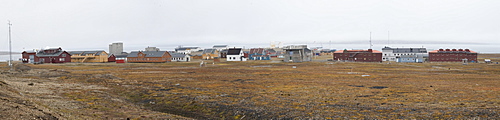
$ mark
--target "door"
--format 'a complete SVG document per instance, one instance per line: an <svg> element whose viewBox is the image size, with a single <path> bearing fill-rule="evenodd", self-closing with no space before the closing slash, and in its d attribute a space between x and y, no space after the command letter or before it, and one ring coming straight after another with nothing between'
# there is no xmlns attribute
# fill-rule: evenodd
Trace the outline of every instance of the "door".
<svg viewBox="0 0 500 120"><path fill-rule="evenodd" d="M34 55L29 55L28 63L34 63Z"/></svg>

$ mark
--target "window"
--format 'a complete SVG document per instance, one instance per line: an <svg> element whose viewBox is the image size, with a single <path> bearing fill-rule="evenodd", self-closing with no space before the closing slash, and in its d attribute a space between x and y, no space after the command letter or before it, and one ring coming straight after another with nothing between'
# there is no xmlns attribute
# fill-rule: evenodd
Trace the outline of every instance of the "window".
<svg viewBox="0 0 500 120"><path fill-rule="evenodd" d="M65 58L59 58L59 61L65 61Z"/></svg>
<svg viewBox="0 0 500 120"><path fill-rule="evenodd" d="M66 54L62 54L62 57L66 57Z"/></svg>

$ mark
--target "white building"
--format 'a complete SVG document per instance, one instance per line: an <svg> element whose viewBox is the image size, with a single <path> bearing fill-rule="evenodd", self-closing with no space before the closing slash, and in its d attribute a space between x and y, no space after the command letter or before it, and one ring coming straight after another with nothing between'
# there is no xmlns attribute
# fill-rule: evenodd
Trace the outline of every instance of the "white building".
<svg viewBox="0 0 500 120"><path fill-rule="evenodd" d="M428 57L428 53L426 48L393 48L389 47L385 46L387 47L382 48L382 60L385 61L405 62L424 62L426 57L427 59Z"/></svg>
<svg viewBox="0 0 500 120"><path fill-rule="evenodd" d="M203 49L199 47L184 47L180 46L177 48L175 48L176 53L185 54L191 54L193 52L202 51Z"/></svg>
<svg viewBox="0 0 500 120"><path fill-rule="evenodd" d="M156 47L151 47L147 46L149 47L145 48L145 51L160 51L160 49Z"/></svg>
<svg viewBox="0 0 500 120"><path fill-rule="evenodd" d="M229 48L227 53L226 60L229 61L246 61L246 57L245 59L244 54L242 48Z"/></svg>
<svg viewBox="0 0 500 120"><path fill-rule="evenodd" d="M230 47L227 45L215 45L214 44L213 49L218 49L216 50L221 51L225 49L228 49Z"/></svg>
<svg viewBox="0 0 500 120"><path fill-rule="evenodd" d="M187 62L191 61L191 60L190 56L186 54L172 53L171 52L171 57L172 55L171 60L173 62L175 61L180 62Z"/></svg>

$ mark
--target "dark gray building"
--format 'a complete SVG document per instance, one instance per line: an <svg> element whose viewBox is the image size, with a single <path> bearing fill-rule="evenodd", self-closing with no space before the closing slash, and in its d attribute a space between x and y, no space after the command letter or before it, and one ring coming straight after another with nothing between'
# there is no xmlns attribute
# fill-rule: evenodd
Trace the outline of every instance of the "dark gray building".
<svg viewBox="0 0 500 120"><path fill-rule="evenodd" d="M289 46L285 47L284 62L297 62L312 61L312 58L313 54L311 50L307 48L307 45L300 45L298 46Z"/></svg>

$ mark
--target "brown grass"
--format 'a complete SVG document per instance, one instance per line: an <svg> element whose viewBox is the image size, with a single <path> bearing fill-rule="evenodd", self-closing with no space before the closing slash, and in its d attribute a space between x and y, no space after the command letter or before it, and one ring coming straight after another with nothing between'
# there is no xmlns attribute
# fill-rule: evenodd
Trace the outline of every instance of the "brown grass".
<svg viewBox="0 0 500 120"><path fill-rule="evenodd" d="M200 68L198 63L175 63L151 64L143 63L113 64L57 64L29 65L35 69L55 69L67 71L68 75L58 77L69 83L82 83L92 85L100 85L110 88L102 91L106 91L126 100L153 110L197 118L252 119L347 119L466 119L486 118L491 119L500 118L498 114L500 109L500 64L483 64L473 63L466 65L458 63L358 63L322 62L288 63L278 63L251 61L249 62L227 62L212 64L207 64L207 67ZM93 101L108 103L98 96L93 96L91 92L79 92L66 95L78 101L88 102L89 106L105 111L101 104L95 106ZM370 75L365 78L361 75Z"/></svg>

